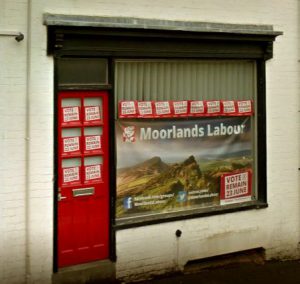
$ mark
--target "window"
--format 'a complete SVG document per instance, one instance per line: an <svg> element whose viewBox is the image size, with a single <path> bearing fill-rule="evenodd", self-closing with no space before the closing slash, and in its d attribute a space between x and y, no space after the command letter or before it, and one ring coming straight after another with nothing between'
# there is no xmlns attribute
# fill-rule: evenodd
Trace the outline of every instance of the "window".
<svg viewBox="0 0 300 284"><path fill-rule="evenodd" d="M117 155L117 187L116 216L121 220L131 220L139 217L156 216L172 213L187 213L192 210L200 209L204 211L211 208L242 204L252 204L258 200L256 177L257 166L256 101L257 94L256 65L255 60L160 60L116 60L115 65L115 93L117 105L121 102L135 102L137 110L137 116L129 116L129 118L119 118L116 123ZM156 103L163 102L184 102L191 107L200 101L205 104L220 103L220 113L209 113L208 108L202 114L196 116L190 108L184 115L157 115ZM152 103L154 112L153 116L139 118L137 102ZM238 108L247 104L252 109L246 113L226 112L229 107Z"/></svg>
<svg viewBox="0 0 300 284"><path fill-rule="evenodd" d="M100 58L60 58L58 66L58 84L60 88L69 88L81 86L84 88L94 86L102 86L108 84L107 65L107 60Z"/></svg>

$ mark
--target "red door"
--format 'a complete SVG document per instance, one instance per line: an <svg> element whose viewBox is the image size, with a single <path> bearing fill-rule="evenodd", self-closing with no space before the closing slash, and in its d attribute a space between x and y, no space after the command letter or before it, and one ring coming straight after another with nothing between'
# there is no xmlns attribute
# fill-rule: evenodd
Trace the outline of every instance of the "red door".
<svg viewBox="0 0 300 284"><path fill-rule="evenodd" d="M58 96L58 108L59 112L58 125L58 228L58 266L62 267L104 259L108 258L109 244L109 184L108 123L108 94L104 91L95 92L91 91L87 92L83 91L77 92L60 92Z"/></svg>

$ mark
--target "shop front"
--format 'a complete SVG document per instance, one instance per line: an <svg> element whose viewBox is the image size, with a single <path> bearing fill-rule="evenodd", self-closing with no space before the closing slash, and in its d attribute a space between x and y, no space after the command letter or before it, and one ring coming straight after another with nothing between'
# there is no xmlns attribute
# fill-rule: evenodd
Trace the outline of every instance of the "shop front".
<svg viewBox="0 0 300 284"><path fill-rule="evenodd" d="M211 216L264 208L268 207L266 195L266 111L265 64L272 57L273 43L279 32L274 32L270 26L228 25L147 20L124 18L109 18L44 14L44 21L48 28L48 54L54 56L55 98L55 202L54 271L58 272L63 268L96 261L107 260L118 265L118 234L131 229L161 224L205 218Z"/></svg>

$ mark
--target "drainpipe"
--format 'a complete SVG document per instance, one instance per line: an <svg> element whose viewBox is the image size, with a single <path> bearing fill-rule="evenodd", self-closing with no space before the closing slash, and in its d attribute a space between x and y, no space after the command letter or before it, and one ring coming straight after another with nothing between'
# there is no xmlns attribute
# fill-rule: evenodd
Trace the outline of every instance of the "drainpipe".
<svg viewBox="0 0 300 284"><path fill-rule="evenodd" d="M26 280L27 284L31 283L31 268L30 261L31 263L30 254L30 171L29 166L30 168L30 134L30 104L31 82L30 83L31 75L31 11L32 5L31 0L27 0L27 45L26 50L27 48L26 57L26 115L26 149L25 147L26 155L25 159L26 163L26 179L25 202L26 230L26 234L25 241L26 245L25 254L26 252L25 258Z"/></svg>

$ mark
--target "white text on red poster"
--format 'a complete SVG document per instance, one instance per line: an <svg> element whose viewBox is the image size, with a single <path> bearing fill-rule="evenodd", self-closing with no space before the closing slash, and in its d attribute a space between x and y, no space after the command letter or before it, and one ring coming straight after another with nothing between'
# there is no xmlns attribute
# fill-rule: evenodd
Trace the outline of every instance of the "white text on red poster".
<svg viewBox="0 0 300 284"><path fill-rule="evenodd" d="M66 153L71 152L78 151L80 150L79 137L70 137L68 138L64 138L63 141L63 151Z"/></svg>
<svg viewBox="0 0 300 284"><path fill-rule="evenodd" d="M91 180L100 179L101 179L101 166L99 165L93 165L89 166L86 166L85 169L85 176L87 181Z"/></svg>
<svg viewBox="0 0 300 284"><path fill-rule="evenodd" d="M85 121L90 121L101 120L101 116L100 107L98 106L88 106L90 107L85 107Z"/></svg>
<svg viewBox="0 0 300 284"><path fill-rule="evenodd" d="M63 183L67 183L79 181L80 179L79 171L79 167L72 167L70 168L64 168L63 171Z"/></svg>
<svg viewBox="0 0 300 284"><path fill-rule="evenodd" d="M101 137L100 135L97 135L93 136L86 136L85 139L85 148L86 148L85 150L89 151L93 150L97 150L101 149Z"/></svg>
<svg viewBox="0 0 300 284"><path fill-rule="evenodd" d="M79 107L67 107L63 108L63 122L66 122L79 121Z"/></svg>

